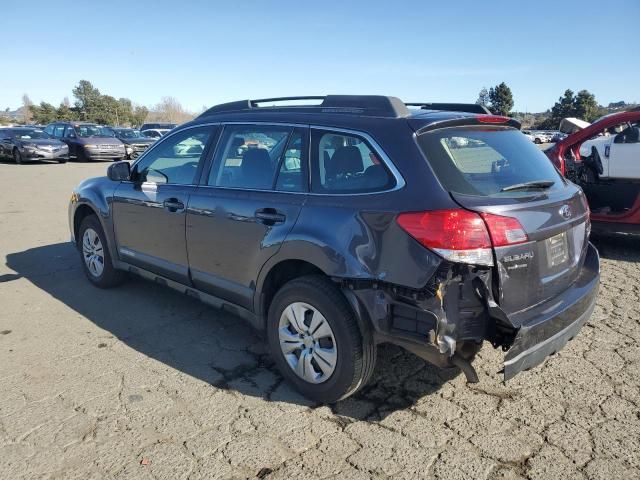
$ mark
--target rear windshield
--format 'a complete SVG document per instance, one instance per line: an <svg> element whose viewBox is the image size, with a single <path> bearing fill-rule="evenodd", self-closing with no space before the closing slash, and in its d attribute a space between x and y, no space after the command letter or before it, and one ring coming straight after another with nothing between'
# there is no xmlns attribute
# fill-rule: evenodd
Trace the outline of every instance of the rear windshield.
<svg viewBox="0 0 640 480"><path fill-rule="evenodd" d="M546 181L556 182L553 188L558 188L562 181L557 171L543 152L518 130L511 128L497 128L472 126L440 129L417 136L418 143L439 180L448 191L462 194L481 196L504 195L514 196L514 191L501 192L503 188L527 182ZM523 195L520 191L517 196Z"/></svg>

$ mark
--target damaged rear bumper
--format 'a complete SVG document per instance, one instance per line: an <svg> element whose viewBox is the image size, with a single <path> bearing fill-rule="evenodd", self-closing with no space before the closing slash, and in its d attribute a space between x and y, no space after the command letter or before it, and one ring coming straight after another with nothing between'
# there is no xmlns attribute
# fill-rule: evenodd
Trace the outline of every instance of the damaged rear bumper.
<svg viewBox="0 0 640 480"><path fill-rule="evenodd" d="M574 338L590 317L595 306L597 294L599 287L599 276L600 264L598 252L593 245L589 244L587 253L581 274L573 285L559 297L554 298L544 303L517 315L511 315L510 319L513 324L520 326L513 344L506 354L504 364L504 379L508 380L520 372L531 368L543 362L545 358L557 352L570 340Z"/></svg>

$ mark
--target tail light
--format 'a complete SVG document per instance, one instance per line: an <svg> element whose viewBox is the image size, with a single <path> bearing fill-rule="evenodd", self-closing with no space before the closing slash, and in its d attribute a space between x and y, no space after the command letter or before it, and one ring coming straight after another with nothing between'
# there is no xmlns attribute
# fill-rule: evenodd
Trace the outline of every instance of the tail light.
<svg viewBox="0 0 640 480"><path fill-rule="evenodd" d="M591 229L591 222L590 218L591 214L590 208L585 194L581 191L580 198L581 202L585 210L585 218L586 234L587 238L590 237Z"/></svg>
<svg viewBox="0 0 640 480"><path fill-rule="evenodd" d="M526 242L528 238L520 223L514 218L488 214L479 214L462 209L452 209L421 212L409 212L398 215L397 222L402 229L424 246L434 251L447 260L457 262L489 266L493 265L493 254L492 247L511 245Z"/></svg>

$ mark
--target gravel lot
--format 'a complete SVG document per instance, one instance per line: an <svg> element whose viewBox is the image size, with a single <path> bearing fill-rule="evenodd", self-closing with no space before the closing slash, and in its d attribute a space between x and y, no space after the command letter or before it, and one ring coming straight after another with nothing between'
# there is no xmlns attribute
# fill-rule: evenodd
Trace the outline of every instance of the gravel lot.
<svg viewBox="0 0 640 480"><path fill-rule="evenodd" d="M332 407L312 405L294 392L277 374L260 338L236 318L154 284L134 278L119 289L104 291L92 287L84 278L77 255L68 241L67 204L72 187L85 177L104 174L107 164L56 164L16 165L0 162L0 353L0 478L169 478L387 478L635 478L640 475L640 240L598 240L603 258L601 295L593 318L574 341L543 365L504 384L500 382L501 354L486 345L476 363L481 383L469 386L458 371L440 371L396 348L382 347L373 383L360 394Z"/></svg>

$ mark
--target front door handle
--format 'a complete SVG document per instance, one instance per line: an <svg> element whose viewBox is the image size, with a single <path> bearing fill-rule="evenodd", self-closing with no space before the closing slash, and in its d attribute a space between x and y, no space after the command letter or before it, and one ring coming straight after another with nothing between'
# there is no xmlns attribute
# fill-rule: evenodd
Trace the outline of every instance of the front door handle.
<svg viewBox="0 0 640 480"><path fill-rule="evenodd" d="M255 214L255 218L260 222L269 225L273 225L277 223L283 223L286 219L285 215L272 208L264 208L256 210Z"/></svg>
<svg viewBox="0 0 640 480"><path fill-rule="evenodd" d="M184 205L181 201L176 198L170 198L166 200L163 203L164 208L173 213L184 210Z"/></svg>

